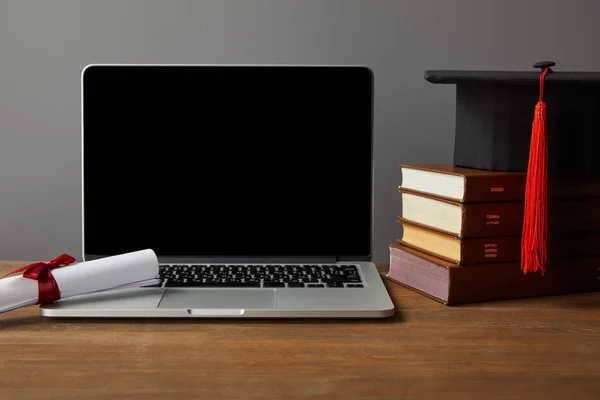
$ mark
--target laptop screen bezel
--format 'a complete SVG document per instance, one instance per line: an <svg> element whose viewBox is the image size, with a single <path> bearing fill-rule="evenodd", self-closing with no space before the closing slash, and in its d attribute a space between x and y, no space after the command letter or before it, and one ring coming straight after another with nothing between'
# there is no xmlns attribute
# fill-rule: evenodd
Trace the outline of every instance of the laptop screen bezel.
<svg viewBox="0 0 600 400"><path fill-rule="evenodd" d="M81 198L82 202L81 213L82 226L81 230L82 260L87 261L106 257L109 255L87 254L86 249L85 226L86 215L85 210L85 184L84 175L85 133L84 112L85 72L92 68L113 67L117 66L138 67L158 66L165 67L243 67L309 67L362 68L369 72L371 79L371 109L370 142L370 177L371 175L369 218L370 224L368 254L362 255L348 255L342 254L326 257L320 256L312 257L308 256L296 257L264 256L225 256L221 255L207 256L192 256L188 255L174 256L165 256L157 254L160 263L176 262L187 263L211 263L224 262L241 263L252 262L256 263L267 262L287 262L322 263L344 261L368 262L372 260L372 256L374 232L374 114L374 72L365 65L325 65L295 64L291 65L285 64L88 64L81 70Z"/></svg>

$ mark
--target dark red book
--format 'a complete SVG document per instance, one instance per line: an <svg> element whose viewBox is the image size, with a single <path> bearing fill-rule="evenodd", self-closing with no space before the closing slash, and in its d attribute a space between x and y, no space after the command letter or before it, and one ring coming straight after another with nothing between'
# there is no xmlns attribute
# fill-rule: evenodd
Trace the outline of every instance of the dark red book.
<svg viewBox="0 0 600 400"><path fill-rule="evenodd" d="M462 238L521 235L524 215L524 201L503 202L463 203L400 188L402 209L397 222L408 222ZM551 233L565 233L600 230L600 197L584 197L578 198L551 199L549 206L549 228Z"/></svg>
<svg viewBox="0 0 600 400"><path fill-rule="evenodd" d="M459 167L448 163L442 164L424 164L400 165L402 182L401 187L407 190L462 203L502 202L509 201L524 201L526 172L508 172ZM600 196L600 178L596 177L580 178L575 174L568 177L553 177L549 183L550 197L556 199L567 198Z"/></svg>
<svg viewBox="0 0 600 400"><path fill-rule="evenodd" d="M477 238L463 238L413 224L405 220L401 220L402 235L398 242L399 243L460 265L491 263L517 261L521 260L521 236L493 236ZM592 231L562 234L552 234L549 239L548 256L556 259L577 257L600 256L600 231Z"/></svg>
<svg viewBox="0 0 600 400"><path fill-rule="evenodd" d="M389 246L390 256L390 266L387 278L446 305L451 305L553 295L559 295L600 291L600 257L564 259L550 261L546 274L534 273L525 274L521 271L519 262L497 263L460 266L454 263L400 244L393 244Z"/></svg>

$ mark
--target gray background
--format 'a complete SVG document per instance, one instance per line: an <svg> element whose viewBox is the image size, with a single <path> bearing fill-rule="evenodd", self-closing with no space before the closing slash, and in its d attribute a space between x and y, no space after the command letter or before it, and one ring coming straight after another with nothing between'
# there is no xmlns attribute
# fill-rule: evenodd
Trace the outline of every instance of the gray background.
<svg viewBox="0 0 600 400"><path fill-rule="evenodd" d="M597 44L600 37L600 2L591 1L441 1L366 1L215 0L211 1L0 1L0 260L42 260L66 252L81 258L80 101L80 71L89 63L259 63L362 64L371 67L375 74L375 154L376 160L374 261L387 261L387 244L394 241L400 231L395 221L400 206L397 190L400 179L397 163L446 162L452 159L454 116L454 86L428 84L422 77L425 69L530 69L533 62L546 59L557 61L557 70L600 70L600 55Z"/></svg>

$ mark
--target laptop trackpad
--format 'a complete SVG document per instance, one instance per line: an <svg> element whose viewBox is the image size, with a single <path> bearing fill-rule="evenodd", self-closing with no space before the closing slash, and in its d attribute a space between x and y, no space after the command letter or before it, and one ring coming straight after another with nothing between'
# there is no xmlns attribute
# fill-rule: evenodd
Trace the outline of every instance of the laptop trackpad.
<svg viewBox="0 0 600 400"><path fill-rule="evenodd" d="M180 289L167 289L158 307L159 308L175 308L198 309L263 309L276 308L276 291L271 289L227 289L223 290L215 289L190 290Z"/></svg>

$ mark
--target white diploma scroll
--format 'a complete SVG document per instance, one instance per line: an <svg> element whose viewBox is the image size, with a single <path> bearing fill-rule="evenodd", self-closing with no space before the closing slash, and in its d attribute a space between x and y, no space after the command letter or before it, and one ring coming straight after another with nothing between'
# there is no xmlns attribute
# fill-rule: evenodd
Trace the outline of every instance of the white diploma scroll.
<svg viewBox="0 0 600 400"><path fill-rule="evenodd" d="M158 283L159 265L156 254L150 249L138 251L84 262L52 269L51 273L55 280L60 291L61 299L108 290L146 286ZM0 313L31 305L35 305L38 301L38 281L33 279L25 278L20 275L0 279Z"/></svg>

